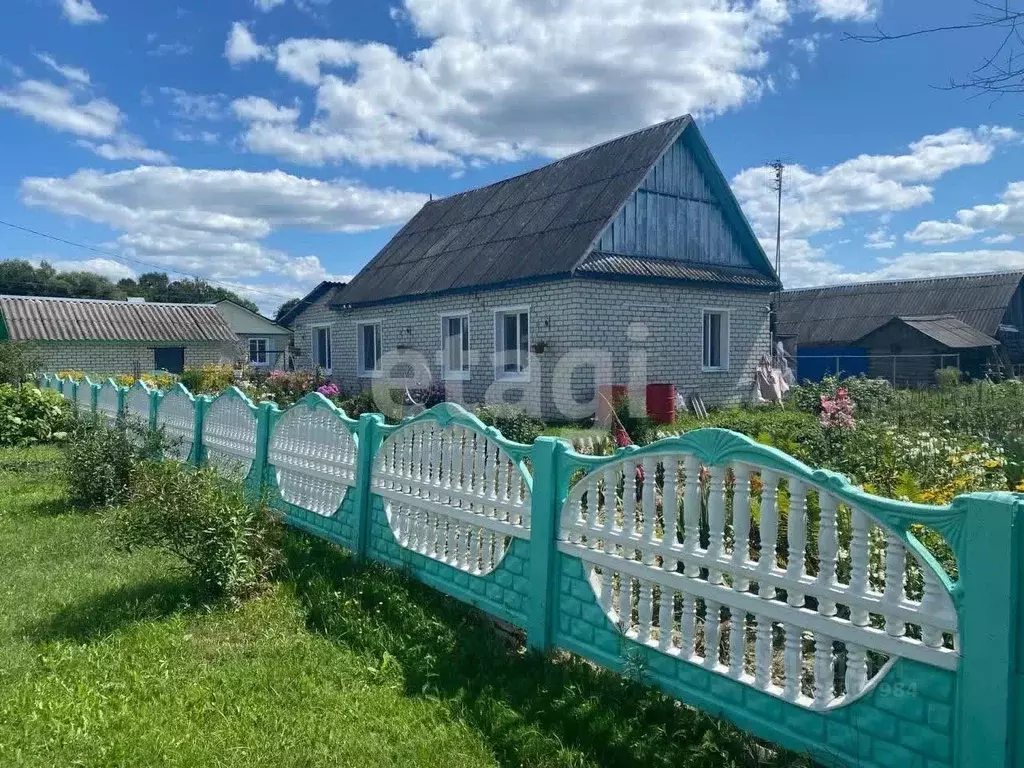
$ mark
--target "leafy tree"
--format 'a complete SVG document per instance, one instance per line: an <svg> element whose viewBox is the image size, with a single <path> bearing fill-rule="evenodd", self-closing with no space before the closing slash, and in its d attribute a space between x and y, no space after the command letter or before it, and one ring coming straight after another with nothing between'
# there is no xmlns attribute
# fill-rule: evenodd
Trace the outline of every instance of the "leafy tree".
<svg viewBox="0 0 1024 768"><path fill-rule="evenodd" d="M26 260L0 260L0 294L123 300L129 297L142 297L148 301L180 303L211 303L226 299L233 301L253 311L258 311L258 307L252 302L226 289L211 285L200 279L186 279L173 281L164 272L150 272L140 275L138 279L124 278L115 283L100 275L86 271L58 272L46 261L36 267Z"/></svg>
<svg viewBox="0 0 1024 768"><path fill-rule="evenodd" d="M282 317L284 317L287 313L291 311L302 302L302 298L291 298L280 305L276 311L274 317L275 322L280 322Z"/></svg>

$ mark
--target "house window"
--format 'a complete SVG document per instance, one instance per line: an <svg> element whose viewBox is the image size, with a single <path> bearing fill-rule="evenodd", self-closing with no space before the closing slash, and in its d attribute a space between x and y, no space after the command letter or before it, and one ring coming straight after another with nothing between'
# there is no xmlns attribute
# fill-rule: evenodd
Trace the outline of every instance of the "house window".
<svg viewBox="0 0 1024 768"><path fill-rule="evenodd" d="M359 368L359 375L370 376L379 374L381 370L381 324L377 322L358 324Z"/></svg>
<svg viewBox="0 0 1024 768"><path fill-rule="evenodd" d="M312 354L312 359L314 366L328 372L332 371L331 326L314 326L312 330L313 335Z"/></svg>
<svg viewBox="0 0 1024 768"><path fill-rule="evenodd" d="M442 316L442 372L445 380L462 379L468 379L470 374L469 351L469 315L460 315L458 316Z"/></svg>
<svg viewBox="0 0 1024 768"><path fill-rule="evenodd" d="M729 312L722 310L703 310L703 361L702 366L705 371L721 371L728 370L729 346Z"/></svg>
<svg viewBox="0 0 1024 768"><path fill-rule="evenodd" d="M264 366L268 364L268 340L265 338L249 338L249 364L257 366Z"/></svg>
<svg viewBox="0 0 1024 768"><path fill-rule="evenodd" d="M527 309L498 310L495 314L495 359L496 377L506 379L529 378L529 314Z"/></svg>

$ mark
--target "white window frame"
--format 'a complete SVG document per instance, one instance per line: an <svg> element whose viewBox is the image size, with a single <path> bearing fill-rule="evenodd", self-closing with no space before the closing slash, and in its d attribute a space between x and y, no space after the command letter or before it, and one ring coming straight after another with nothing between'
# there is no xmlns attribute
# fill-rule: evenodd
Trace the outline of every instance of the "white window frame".
<svg viewBox="0 0 1024 768"><path fill-rule="evenodd" d="M441 361L442 379L446 381L466 381L470 380L471 368L470 362L471 352L470 313L466 312L441 313ZM448 367L449 358L448 349L448 338L447 327L449 320L459 319L464 321L460 329L460 357L465 356L461 361L462 367L458 370L453 370Z"/></svg>
<svg viewBox="0 0 1024 768"><path fill-rule="evenodd" d="M250 337L248 340L248 362L250 366L267 367L270 363L270 348L269 339L265 337ZM259 342L263 342L263 356L264 358L262 362L253 359L253 346L254 342L257 344L256 355L259 356Z"/></svg>
<svg viewBox="0 0 1024 768"><path fill-rule="evenodd" d="M701 371L708 373L729 371L731 326L731 318L732 310L728 308L716 307L704 307L701 311ZM710 314L717 314L723 316L724 323L720 332L720 358L721 364L717 366L707 365L705 331L706 318Z"/></svg>
<svg viewBox="0 0 1024 768"><path fill-rule="evenodd" d="M327 373L332 373L333 361L332 328L331 324L315 324L311 326L311 342L310 359L313 367L318 367ZM318 350L318 331L325 330L327 334L327 344L326 348L329 365L323 365L317 360Z"/></svg>
<svg viewBox="0 0 1024 768"><path fill-rule="evenodd" d="M530 338L532 334L533 327L529 305L500 307L494 309L494 380L518 382L529 382L531 377L530 358ZM525 369L518 372L508 372L504 370L504 348L499 349L499 340L503 338L503 322L499 328L499 319L512 314L520 315L525 313L527 317L527 337ZM521 352L521 344L517 344L517 353ZM517 342L518 340L518 319L517 321ZM524 361L519 360L521 367Z"/></svg>
<svg viewBox="0 0 1024 768"><path fill-rule="evenodd" d="M356 363L358 376L364 378L374 378L382 375L383 346L383 327L381 319L370 319L357 322L356 327L357 336L356 341ZM369 326L376 326L376 345L379 355L377 362L378 367L374 369L364 367L363 350L363 329Z"/></svg>

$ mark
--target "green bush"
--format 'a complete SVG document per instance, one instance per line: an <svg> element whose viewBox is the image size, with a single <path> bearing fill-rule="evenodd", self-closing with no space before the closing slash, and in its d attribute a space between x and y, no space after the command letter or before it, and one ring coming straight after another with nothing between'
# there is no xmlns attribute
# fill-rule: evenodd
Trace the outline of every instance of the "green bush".
<svg viewBox="0 0 1024 768"><path fill-rule="evenodd" d="M4 341L0 343L0 384L20 384L30 378L34 372L41 368L41 360L33 347L25 343Z"/></svg>
<svg viewBox="0 0 1024 768"><path fill-rule="evenodd" d="M131 492L136 463L142 452L141 441L125 420L119 420L112 428L97 417L77 423L64 447L62 470L68 487L70 502L79 509L92 510L116 505L126 501Z"/></svg>
<svg viewBox="0 0 1024 768"><path fill-rule="evenodd" d="M7 384L0 384L0 446L23 446L40 443L64 440L73 425L73 418L70 407L61 395L53 390L41 390L32 385L17 387Z"/></svg>
<svg viewBox="0 0 1024 768"><path fill-rule="evenodd" d="M941 390L950 390L954 389L960 384L962 375L960 370L955 367L945 367L935 370L935 378L937 387Z"/></svg>
<svg viewBox="0 0 1024 768"><path fill-rule="evenodd" d="M496 427L506 439L523 444L532 444L545 428L543 423L531 417L520 407L509 404L501 404L480 407L475 414L486 425Z"/></svg>
<svg viewBox="0 0 1024 768"><path fill-rule="evenodd" d="M857 417L881 415L889 408L896 398L896 392L887 380L860 376L841 379L835 375L827 376L820 382L805 382L791 389L788 401L799 410L817 415L820 411L820 401L822 394L833 399L838 388L844 388L855 405Z"/></svg>
<svg viewBox="0 0 1024 768"><path fill-rule="evenodd" d="M265 502L250 503L245 500L241 487L210 468L192 469L170 461L146 461L138 465L138 476L129 502L114 515L115 540L123 549L154 548L169 552L183 561L186 569L209 594L237 602L259 591L281 563L281 526Z"/></svg>

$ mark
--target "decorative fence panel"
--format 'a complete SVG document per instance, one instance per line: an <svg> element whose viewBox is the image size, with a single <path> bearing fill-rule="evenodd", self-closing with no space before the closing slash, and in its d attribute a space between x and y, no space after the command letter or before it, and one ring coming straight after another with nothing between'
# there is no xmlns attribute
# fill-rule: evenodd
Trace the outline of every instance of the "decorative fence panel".
<svg viewBox="0 0 1024 768"><path fill-rule="evenodd" d="M375 413L352 420L318 394L282 411L272 404L254 405L233 387L215 398L194 398L182 386L157 396L138 386L122 394L125 410L153 414L152 422L190 446L177 456L245 474L250 495L267 491L286 522L351 549L356 557L376 559L525 630L528 645L537 650L564 649L647 684L827 765L1009 768L1024 760L1014 741L1021 676L1016 664L1019 611L1021 496L1005 493L967 494L945 508L914 505L870 496L834 473L811 469L777 451L725 430L701 430L609 456L582 456L563 441L541 436L531 447L511 442L457 406L444 404L393 427ZM53 383L70 399L77 387L54 377ZM109 411L110 396L97 394L97 409ZM920 542L924 531L938 558Z"/></svg>
<svg viewBox="0 0 1024 768"><path fill-rule="evenodd" d="M111 424L120 416L123 405L123 390L113 380L109 379L97 388L95 396L95 412Z"/></svg>
<svg viewBox="0 0 1024 768"><path fill-rule="evenodd" d="M138 424L147 425L152 425L152 416L154 391L142 381L138 381L124 394L124 409L126 417Z"/></svg>
<svg viewBox="0 0 1024 768"><path fill-rule="evenodd" d="M195 398L182 384L177 384L171 389L159 395L156 407L156 426L162 430L170 452L181 461L188 461L192 459L195 442L197 411Z"/></svg>

